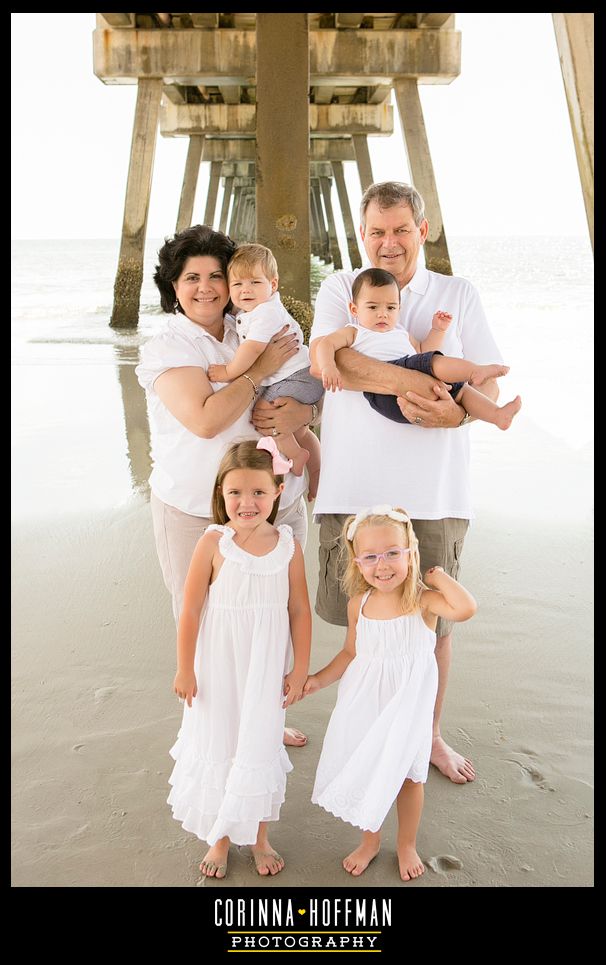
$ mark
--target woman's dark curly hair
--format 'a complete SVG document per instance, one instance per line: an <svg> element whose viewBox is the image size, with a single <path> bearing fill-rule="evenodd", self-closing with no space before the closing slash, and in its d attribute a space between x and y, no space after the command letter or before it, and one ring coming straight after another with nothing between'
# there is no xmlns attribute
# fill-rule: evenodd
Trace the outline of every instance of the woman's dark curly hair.
<svg viewBox="0 0 606 965"><path fill-rule="evenodd" d="M176 300L175 290L173 284L181 274L185 263L189 257L206 256L215 258L219 261L225 277L227 277L227 265L238 245L226 235L206 225L194 225L176 234L171 238L166 238L165 243L158 253L159 261L153 277L160 294L161 307L165 313L175 314L180 310Z"/></svg>

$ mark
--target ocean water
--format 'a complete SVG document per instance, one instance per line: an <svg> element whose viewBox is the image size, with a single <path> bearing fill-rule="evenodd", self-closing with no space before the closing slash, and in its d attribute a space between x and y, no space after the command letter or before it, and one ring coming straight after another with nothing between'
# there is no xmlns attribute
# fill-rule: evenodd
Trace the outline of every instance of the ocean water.
<svg viewBox="0 0 606 965"><path fill-rule="evenodd" d="M150 239L146 246L139 326L135 332L119 333L109 328L119 244L118 240L16 241L12 243L12 305L11 338L13 377L13 511L16 516L89 509L122 502L136 493L145 494L149 465L145 403L134 374L141 344L164 325L152 274L161 239ZM503 401L521 393L524 408L507 434L484 424L474 425L474 471L481 502L491 499L490 480L510 474L514 483L516 463L536 457L537 449L554 458L553 472L567 479L563 459L588 464L593 436L593 256L587 238L532 237L448 238L454 272L470 279L479 290L492 329L511 372L500 384ZM591 501L587 485L570 497L584 506ZM534 498L524 500L539 512L542 494L535 481ZM314 277L316 286L326 269L316 263Z"/></svg>

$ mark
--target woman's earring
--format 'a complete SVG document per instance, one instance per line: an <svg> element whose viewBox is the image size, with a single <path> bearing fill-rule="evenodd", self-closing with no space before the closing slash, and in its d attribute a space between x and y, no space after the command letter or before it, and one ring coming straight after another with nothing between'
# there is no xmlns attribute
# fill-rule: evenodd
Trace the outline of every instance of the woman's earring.
<svg viewBox="0 0 606 965"><path fill-rule="evenodd" d="M181 310L181 307L179 303L178 299L177 299L174 304L174 311L175 313Z"/></svg>

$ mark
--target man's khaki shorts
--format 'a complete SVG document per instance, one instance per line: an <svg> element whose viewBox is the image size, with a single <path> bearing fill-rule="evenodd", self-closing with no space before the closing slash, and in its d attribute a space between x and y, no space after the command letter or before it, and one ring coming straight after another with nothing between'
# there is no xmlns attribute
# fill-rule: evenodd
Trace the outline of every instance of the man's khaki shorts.
<svg viewBox="0 0 606 965"><path fill-rule="evenodd" d="M347 626L347 598L342 589L341 580L344 573L346 557L341 548L341 533L348 514L321 514L320 519L319 548L319 577L315 608L317 614L328 623L340 626ZM464 540L469 524L467 519L448 518L439 520L413 520L413 527L419 542L422 575L430 567L440 565L453 579L458 579ZM447 636L452 630L454 623L439 617L436 630L437 637Z"/></svg>

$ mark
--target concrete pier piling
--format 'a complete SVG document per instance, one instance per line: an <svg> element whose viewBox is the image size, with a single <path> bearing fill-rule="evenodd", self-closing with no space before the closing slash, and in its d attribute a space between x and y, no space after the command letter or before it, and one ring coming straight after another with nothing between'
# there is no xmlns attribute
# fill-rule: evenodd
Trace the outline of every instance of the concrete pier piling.
<svg viewBox="0 0 606 965"><path fill-rule="evenodd" d="M162 84L161 79L144 79L139 82L132 141L118 268L114 288L114 304L109 326L116 328L131 328L137 326L143 271L143 261L149 203Z"/></svg>
<svg viewBox="0 0 606 965"><path fill-rule="evenodd" d="M594 244L594 13L552 13L554 26L579 172L592 248Z"/></svg>

